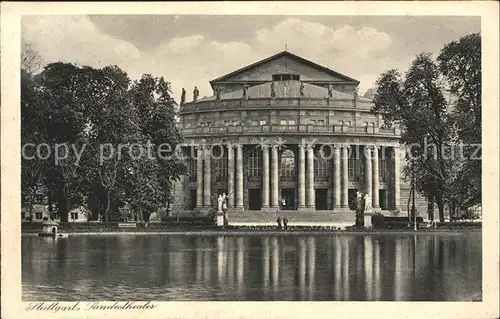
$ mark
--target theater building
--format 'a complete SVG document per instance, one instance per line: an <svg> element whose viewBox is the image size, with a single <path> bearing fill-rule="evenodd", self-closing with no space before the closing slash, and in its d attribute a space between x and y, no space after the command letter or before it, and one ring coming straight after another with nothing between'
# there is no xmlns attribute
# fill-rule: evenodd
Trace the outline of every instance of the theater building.
<svg viewBox="0 0 500 319"><path fill-rule="evenodd" d="M179 126L188 146L183 149L190 170L174 187L174 209L187 213L197 209L205 210L217 206L217 196L222 193L228 194L229 222L274 222L278 216L286 216L292 221L326 223L353 223L356 194L359 190L370 195L374 210L387 214L397 209L406 210L408 187L402 180L402 161L395 156L400 149L400 131L397 126L384 127L381 115L370 112L374 102L357 95L359 81L285 51L210 81L214 96L199 98L197 88L188 98L183 94L179 112ZM419 198L417 205L428 205Z"/></svg>

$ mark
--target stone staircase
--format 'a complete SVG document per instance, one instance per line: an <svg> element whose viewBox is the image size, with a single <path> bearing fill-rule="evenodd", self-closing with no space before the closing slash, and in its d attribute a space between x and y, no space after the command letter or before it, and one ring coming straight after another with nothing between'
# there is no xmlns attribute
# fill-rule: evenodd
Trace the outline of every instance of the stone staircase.
<svg viewBox="0 0 500 319"><path fill-rule="evenodd" d="M282 218L286 216L289 222L289 225L312 226L332 226L342 227L354 225L355 220L355 216L354 212L314 211L302 211L290 210L270 211L248 210L239 211L235 210L228 210L228 220L230 225L276 225L278 216L282 217Z"/></svg>

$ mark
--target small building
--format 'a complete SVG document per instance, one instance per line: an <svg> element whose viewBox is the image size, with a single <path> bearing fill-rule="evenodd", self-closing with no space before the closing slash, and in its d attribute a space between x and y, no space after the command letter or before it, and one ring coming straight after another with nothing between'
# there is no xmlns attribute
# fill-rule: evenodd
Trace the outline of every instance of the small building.
<svg viewBox="0 0 500 319"><path fill-rule="evenodd" d="M68 221L71 222L88 222L88 219L89 213L87 209L81 206L76 208L75 208L70 211Z"/></svg>
<svg viewBox="0 0 500 319"><path fill-rule="evenodd" d="M42 223L42 233L39 235L50 236L48 235L54 236L58 233L58 229L59 223L52 220L44 220Z"/></svg>
<svg viewBox="0 0 500 319"><path fill-rule="evenodd" d="M31 221L34 222L41 222L45 219L43 218L46 217L50 219L50 213L48 207L48 205L38 204L34 204L32 210L32 211L30 215L30 211L28 207L23 207L21 210L21 217L22 221L29 221L31 216Z"/></svg>

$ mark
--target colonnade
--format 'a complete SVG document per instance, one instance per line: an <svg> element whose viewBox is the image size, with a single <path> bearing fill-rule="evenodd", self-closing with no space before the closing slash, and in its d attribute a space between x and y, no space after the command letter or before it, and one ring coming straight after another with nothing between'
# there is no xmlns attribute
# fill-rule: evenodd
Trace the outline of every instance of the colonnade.
<svg viewBox="0 0 500 319"><path fill-rule="evenodd" d="M262 209L279 209L279 172L280 168L278 147L262 145ZM298 145L298 210L315 210L314 152L314 148L309 145ZM333 145L333 209L348 209L349 202L348 198L349 180L348 171L349 145ZM243 144L227 145L228 173L228 194L235 196L229 196L228 203L228 208L244 209L243 166ZM196 207L211 207L211 160L210 147L206 147L198 146L196 192L197 196ZM379 209L379 148L375 146L364 146L364 165L365 169L364 192L371 195L373 209ZM393 179L391 183L393 187L393 199L395 206L399 207L400 197L400 165L399 160L393 160ZM397 148L392 147L393 159Z"/></svg>

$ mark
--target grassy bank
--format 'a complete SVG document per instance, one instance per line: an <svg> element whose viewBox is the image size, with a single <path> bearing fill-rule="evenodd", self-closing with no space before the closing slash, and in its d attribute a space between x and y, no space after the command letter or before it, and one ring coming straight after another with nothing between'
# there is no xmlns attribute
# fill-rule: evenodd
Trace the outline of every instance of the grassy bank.
<svg viewBox="0 0 500 319"><path fill-rule="evenodd" d="M392 229L349 227L343 230L333 226L290 226L286 229L280 229L276 226L269 225L249 226L233 226L217 227L207 222L197 222L186 221L182 222L142 223L136 223L134 227L123 227L122 223L111 222L107 223L61 223L59 227L59 232L66 233L152 233L159 232L163 233L167 232L172 233L193 232L197 233L210 232L278 232L282 233L297 232L313 232L317 233L332 232L367 233L396 233L409 232L414 233L413 229L404 228ZM481 223L463 223L453 222L451 223L438 223L435 228L422 228L417 231L420 233L431 233L447 231L481 230ZM37 233L41 231L41 223L22 223L22 233Z"/></svg>

